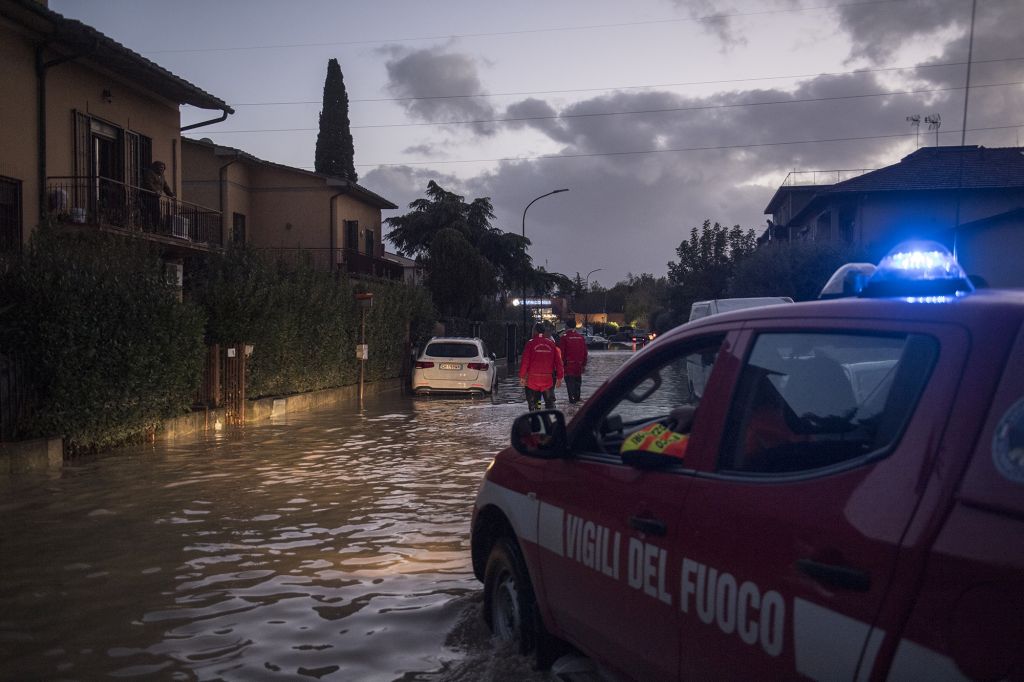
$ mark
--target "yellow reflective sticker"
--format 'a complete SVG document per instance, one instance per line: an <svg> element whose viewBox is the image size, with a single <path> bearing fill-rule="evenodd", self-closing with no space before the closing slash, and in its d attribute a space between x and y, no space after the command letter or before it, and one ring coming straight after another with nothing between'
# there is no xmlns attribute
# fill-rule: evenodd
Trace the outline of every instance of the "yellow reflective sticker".
<svg viewBox="0 0 1024 682"><path fill-rule="evenodd" d="M679 457L684 455L688 441L688 435L672 431L660 423L654 423L629 435L624 441L620 449L620 454L629 451L639 450Z"/></svg>

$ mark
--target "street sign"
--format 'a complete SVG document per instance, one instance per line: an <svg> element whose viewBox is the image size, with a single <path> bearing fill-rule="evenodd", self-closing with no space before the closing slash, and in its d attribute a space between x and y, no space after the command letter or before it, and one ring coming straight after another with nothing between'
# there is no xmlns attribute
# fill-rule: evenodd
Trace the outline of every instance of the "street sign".
<svg viewBox="0 0 1024 682"><path fill-rule="evenodd" d="M364 309L372 307L373 296L372 292L364 292L360 293L356 293L355 298L358 306Z"/></svg>
<svg viewBox="0 0 1024 682"><path fill-rule="evenodd" d="M368 344L356 344L356 359L361 360L368 360Z"/></svg>

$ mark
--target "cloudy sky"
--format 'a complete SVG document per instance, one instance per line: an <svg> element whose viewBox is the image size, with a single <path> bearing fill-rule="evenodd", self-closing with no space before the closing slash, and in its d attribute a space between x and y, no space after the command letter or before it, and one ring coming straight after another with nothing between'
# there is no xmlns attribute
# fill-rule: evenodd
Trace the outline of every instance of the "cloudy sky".
<svg viewBox="0 0 1024 682"><path fill-rule="evenodd" d="M231 104L238 112L225 122L193 133L279 163L311 169L326 62L338 58L347 87L360 183L403 207L422 194L429 179L470 198L491 196L501 229L520 231L523 209L534 198L558 187L572 190L537 202L528 212L526 229L535 263L571 275L601 268L591 279L610 286L630 272L663 274L680 241L705 219L764 230L766 204L790 171L869 169L891 164L920 146L937 143L924 117L941 115L938 144L960 144L972 0L519 0L512 2L448 0L426 3L397 0L50 0L50 8L102 31ZM966 143L1018 147L1024 130L1024 0L978 0ZM185 110L183 124L210 118L210 112ZM922 118L919 137L906 118L917 113Z"/></svg>

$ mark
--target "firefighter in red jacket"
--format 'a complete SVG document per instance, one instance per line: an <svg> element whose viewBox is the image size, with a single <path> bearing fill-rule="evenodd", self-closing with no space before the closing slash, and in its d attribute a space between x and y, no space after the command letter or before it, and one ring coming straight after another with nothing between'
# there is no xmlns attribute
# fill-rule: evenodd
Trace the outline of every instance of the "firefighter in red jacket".
<svg viewBox="0 0 1024 682"><path fill-rule="evenodd" d="M533 337L525 346L519 371L520 385L524 386L528 405L531 411L540 410L540 401L543 396L546 409L555 409L555 388L561 385L564 374L564 369L560 351L555 343L545 336L545 327L543 323L536 323Z"/></svg>
<svg viewBox="0 0 1024 682"><path fill-rule="evenodd" d="M560 339L558 345L562 355L564 366L564 377L570 404L574 404L580 401L581 395L582 374L584 373L588 357L588 353L585 338L575 330L577 324L574 320L567 322L567 329Z"/></svg>

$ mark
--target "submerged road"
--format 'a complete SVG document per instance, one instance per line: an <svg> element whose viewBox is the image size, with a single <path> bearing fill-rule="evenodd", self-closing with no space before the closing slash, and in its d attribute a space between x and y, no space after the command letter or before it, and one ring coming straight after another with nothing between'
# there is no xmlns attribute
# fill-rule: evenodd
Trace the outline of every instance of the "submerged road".
<svg viewBox="0 0 1024 682"><path fill-rule="evenodd" d="M301 414L196 441L140 446L68 466L55 473L17 476L0 484L0 679L94 679L100 676L243 680L310 678L328 680L544 680L521 657L495 650L480 619L481 587L472 575L469 556L469 519L476 490L492 454L507 444L511 421L525 409L516 380L502 381L493 400L417 399L394 392L369 398L362 413L338 407ZM595 352L584 381L584 399L631 354L626 352ZM571 409L561 388L558 407Z"/></svg>

